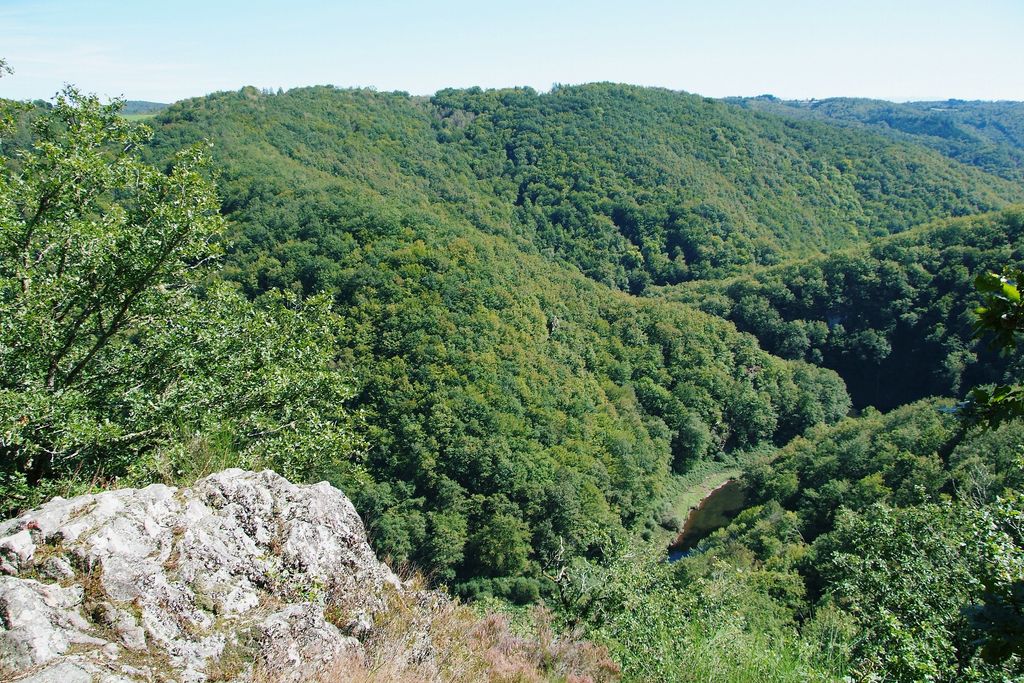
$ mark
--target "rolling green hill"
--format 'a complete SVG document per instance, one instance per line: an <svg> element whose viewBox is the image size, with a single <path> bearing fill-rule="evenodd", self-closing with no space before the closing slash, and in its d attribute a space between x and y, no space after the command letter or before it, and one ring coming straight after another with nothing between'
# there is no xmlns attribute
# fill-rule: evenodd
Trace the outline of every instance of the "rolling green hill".
<svg viewBox="0 0 1024 683"><path fill-rule="evenodd" d="M169 105L165 103L154 102L138 100L126 100L123 107L122 113L127 116L142 116L155 114L166 109Z"/></svg>
<svg viewBox="0 0 1024 683"><path fill-rule="evenodd" d="M837 370L844 379L856 406L872 405L884 411L929 396L959 396L977 384L1004 382L1021 377L1023 369L1014 357L997 355L973 338L973 310L979 302L971 280L977 274L1024 262L1024 213L1018 208L998 213L944 220L861 246L848 248L831 254L772 267L723 281L707 281L662 289L661 294L668 299L687 302L734 322L739 329L756 334L762 347L780 357L800 359Z"/></svg>
<svg viewBox="0 0 1024 683"><path fill-rule="evenodd" d="M370 477L354 495L371 522L378 549L398 560L411 559L466 590L529 596L542 567L560 552L588 553L609 530L650 526L670 475L721 453L784 442L814 423L841 418L849 403L837 376L812 365L825 357L767 347L795 359L785 363L759 350L754 340L692 305L630 296L657 284L670 284L866 242L935 218L978 212L1024 199L1024 188L916 145L815 122L794 122L683 93L599 84L553 90L443 91L431 98L318 86L271 96L251 88L177 103L156 117L152 159L204 138L211 142L225 216L233 223L223 275L252 296L275 289L331 293L348 324L338 359L356 375L370 448L365 464ZM916 253L898 266L914 270Z"/></svg>
<svg viewBox="0 0 1024 683"><path fill-rule="evenodd" d="M900 231L935 217L964 214L1020 196L1021 186L1006 183L929 151L866 132L755 115L712 100L686 94L605 84L560 88L542 96L528 91L438 93L432 101L453 119L443 140L451 137L480 156L481 143L488 145L491 162L508 164L523 224L534 242L573 262L590 276L640 293L648 283L665 284L726 272L740 265L772 263L796 254L807 254ZM473 123L460 123L467 112Z"/></svg>
<svg viewBox="0 0 1024 683"><path fill-rule="evenodd" d="M225 214L236 224L223 274L252 295L274 288L331 292L347 324L338 360L353 371L360 389L354 405L363 413L370 449L364 458L369 480L346 487L369 520L378 549L398 560L411 559L468 592L491 591L524 599L535 593L540 569L560 553L586 553L616 529L641 530L652 522L671 473L726 451L782 443L812 424L841 418L849 404L841 382L829 371L772 358L729 324L684 305L636 298L587 277L522 234L514 202L503 202L504 178L485 175L475 154L438 140L440 122L430 103L400 95L315 89L268 97L250 90L177 104L158 118L155 155L205 135L213 142Z"/></svg>
<svg viewBox="0 0 1024 683"><path fill-rule="evenodd" d="M974 274L1021 261L1024 189L1013 169L1014 130L991 136L965 111L946 122L900 109L883 123L869 105L837 103L830 115L769 101L723 102L662 90L598 83L551 90L445 90L430 98L319 86L270 95L250 87L175 103L140 125L70 88L50 107L0 107L3 161L0 175L0 499L9 512L43 496L129 483L182 482L226 466L273 467L297 479L333 481L353 499L381 556L420 569L461 596L551 604L558 626L606 644L628 680L1008 680L1024 671L1018 654L1024 557L1020 526L1019 421L987 432L957 419L953 400L975 383L1020 380L1020 360L985 352L971 341ZM752 506L673 566L665 562L665 544L681 524L671 515L686 484L742 468ZM1008 280L993 287L1017 311L1020 291ZM990 142L999 153L971 157Z"/></svg>
<svg viewBox="0 0 1024 683"><path fill-rule="evenodd" d="M460 217L484 232L506 236L558 261L572 264L593 279L638 294L650 284L667 284L725 274L745 265L775 263L794 255L807 255L900 231L936 218L974 213L1024 201L1024 186L947 158L936 151L865 131L762 115L694 95L598 83L539 94L531 90L483 91L442 91L430 99L366 91L314 88L267 96L252 88L179 103L161 116L157 139L165 147L208 136L225 166L229 209L233 200L232 180L259 176L256 187L245 190L270 192L291 174L312 174L407 205L430 206L435 213ZM263 169L240 168L257 154Z"/></svg>
<svg viewBox="0 0 1024 683"><path fill-rule="evenodd" d="M985 102L956 100L897 103L867 99L843 98L803 101L785 101L769 96L752 98L728 98L728 102L752 110L795 119L824 121L870 131L898 140L914 142L938 151L951 158L1019 182L1024 176L1024 102Z"/></svg>

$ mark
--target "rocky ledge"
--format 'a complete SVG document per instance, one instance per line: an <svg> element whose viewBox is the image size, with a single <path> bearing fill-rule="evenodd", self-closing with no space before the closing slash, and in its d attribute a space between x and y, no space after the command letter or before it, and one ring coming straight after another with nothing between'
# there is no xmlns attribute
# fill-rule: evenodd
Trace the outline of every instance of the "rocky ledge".
<svg viewBox="0 0 1024 683"><path fill-rule="evenodd" d="M274 680L303 680L347 657L358 657L363 635L374 628L374 617L397 593L406 602L428 602L442 598L408 590L369 547L362 522L346 496L326 483L296 486L271 471L257 473L232 469L207 477L189 489L157 485L54 500L0 526L0 679L26 682L165 681L247 680L270 670Z"/></svg>

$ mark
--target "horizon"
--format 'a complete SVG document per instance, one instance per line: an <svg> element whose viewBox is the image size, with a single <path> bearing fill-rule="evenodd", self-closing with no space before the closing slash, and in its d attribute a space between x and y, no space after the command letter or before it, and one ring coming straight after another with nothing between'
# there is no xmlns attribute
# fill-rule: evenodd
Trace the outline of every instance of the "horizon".
<svg viewBox="0 0 1024 683"><path fill-rule="evenodd" d="M556 83L544 90L525 85L513 85L489 87L469 85L450 89L463 90L478 88L484 91L496 91L518 89L531 89L541 95L552 94L557 88L568 87L583 87L603 84L659 90L664 90L678 94L709 98L723 101L733 99L753 99L770 97L782 102L808 103L840 99L886 102L894 104L938 104L952 102L997 104L1001 103L1014 104L1024 104L1024 99L969 99L953 97L927 97L920 99L887 100L876 98L838 95L829 97L792 99L778 97L770 93L719 96L715 97L700 93L654 85L642 85L633 83L606 81L591 81L580 83ZM125 96L120 96L126 103L131 102L167 106L191 99L201 98L220 93L233 93L248 87L256 88L265 94L278 95L278 88L274 88L252 84L245 84L235 88L230 88L192 95L171 101L163 101L139 99ZM318 88L334 88L340 90L363 90L391 94L402 94L412 97L433 97L437 92L450 88L442 88L432 93L418 94L402 90L385 90L371 86L349 86L326 83L312 83L280 89L285 95L294 90ZM42 100L49 98L32 98Z"/></svg>
<svg viewBox="0 0 1024 683"><path fill-rule="evenodd" d="M895 8L879 0L837 2L824 11L810 0L768 4L747 0L727 0L713 7L656 0L641 1L624 8L615 3L573 1L554 6L531 0L514 7L478 7L465 0L427 7L405 0L384 0L371 6L301 0L284 8L271 1L207 3L184 0L171 9L154 3L136 3L129 9L111 0L10 0L0 12L1 55L15 71L0 81L0 96L18 99L50 99L65 82L102 96L166 103L244 87L288 90L320 83L426 96L444 88L527 86L544 93L554 85L612 82L687 92L715 98L772 95L784 100L820 100L847 97L893 101L1024 101L1024 54L1016 42L1024 24L1024 6L1009 0L984 0L967 7L952 0L910 0Z"/></svg>

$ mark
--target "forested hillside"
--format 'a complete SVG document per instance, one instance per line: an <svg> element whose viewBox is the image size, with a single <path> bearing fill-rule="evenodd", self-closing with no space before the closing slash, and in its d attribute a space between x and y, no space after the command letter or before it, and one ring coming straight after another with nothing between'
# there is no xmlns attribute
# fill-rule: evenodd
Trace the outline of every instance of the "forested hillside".
<svg viewBox="0 0 1024 683"><path fill-rule="evenodd" d="M244 196L265 203L276 187L298 174L332 180L356 194L387 195L387 205L411 204L458 216L487 232L526 241L536 250L574 265L593 279L638 294L649 284L667 284L729 272L746 264L764 264L897 232L939 217L965 215L1024 200L1022 186L948 159L937 152L870 133L760 115L698 96L653 89L599 84L559 88L546 95L523 89L502 91L442 91L431 98L327 88L302 89L271 96L252 89L178 103L162 116L157 127L157 145L173 147L205 137L214 142L225 171L227 208L233 211L243 195L232 183L244 184Z"/></svg>
<svg viewBox="0 0 1024 683"><path fill-rule="evenodd" d="M1002 680L1022 673L1017 622L1024 599L1024 555L1019 523L1019 419L994 430L957 402L976 384L1019 382L1024 371L1016 355L978 346L973 309L985 299L1005 350L1019 337L1019 275L990 276L976 293L975 276L1024 262L1024 187L1014 169L1014 132L950 148L912 130L888 131L871 121L837 125L837 116L779 115L667 90L599 84L551 90L443 90L431 98L317 86L272 94L249 87L178 102L140 125L70 88L51 106L3 104L0 223L0 499L7 514L51 496L115 485L186 481L223 466L271 467L297 480L331 480L355 502L379 555L420 569L462 597L551 604L561 629L579 631L609 648L628 680ZM665 563L665 546L682 522L667 513L686 477L741 467L752 505L678 564ZM990 142L999 153L970 155Z"/></svg>
<svg viewBox="0 0 1024 683"><path fill-rule="evenodd" d="M910 141L932 148L949 157L1010 179L1021 180L1024 176L1024 102L983 102L956 100L896 103L869 99L843 98L803 101L785 101L769 96L751 98L728 98L728 102L750 109L796 119L825 121L862 128L899 140Z"/></svg>
<svg viewBox="0 0 1024 683"><path fill-rule="evenodd" d="M471 593L486 591L528 599L538 591L541 571L559 555L592 552L609 531L649 525L669 475L725 452L783 443L812 424L841 418L849 404L841 381L812 363L849 369L833 357L843 353L876 365L892 321L848 323L850 340L797 351L764 340L767 349L797 361L783 364L712 316L666 300L634 299L615 290L632 292L866 241L939 217L972 213L1024 199L1024 188L915 145L816 123L787 121L682 93L601 84L552 90L444 91L429 99L391 93L313 87L271 96L251 88L178 103L156 119L151 159L204 138L211 142L225 213L232 224L223 274L252 296L277 289L332 295L346 323L338 358L356 377L369 448L358 468L345 474L384 554L411 560ZM967 350L943 348L937 388L957 390ZM920 288L921 254L904 255L896 273ZM862 398L878 375L847 373ZM959 320L969 309L950 294L944 315ZM948 277L962 294L971 265ZM936 343L956 346L957 337L932 329ZM884 302L895 317L905 296ZM978 267L1008 255L993 251Z"/></svg>
<svg viewBox="0 0 1024 683"><path fill-rule="evenodd" d="M872 410L833 426L815 428L780 450L772 463L753 467L746 478L753 501L730 525L703 540L692 554L670 565L655 551L623 550L603 573L586 575L583 589L571 595L569 612L578 615L611 647L629 680L912 681L1016 681L1024 671L1020 658L1024 641L1024 559L1020 529L1022 469L1020 420L994 431L963 431L947 402L926 401L905 406L884 415Z"/></svg>
<svg viewBox="0 0 1024 683"><path fill-rule="evenodd" d="M1020 186L1006 184L921 149L862 132L852 135L833 127L753 115L713 100L667 91L602 84L561 88L543 96L530 92L440 92L432 101L454 119L445 132L478 151L483 141L497 160L508 160L523 223L535 242L564 256L592 277L641 293L648 283L663 284L729 271L740 265L772 263L796 254L813 252L903 230L937 215L960 215L1019 196ZM449 129L458 128L464 111L475 117L460 134Z"/></svg>
<svg viewBox="0 0 1024 683"><path fill-rule="evenodd" d="M525 599L536 594L541 569L560 554L586 553L611 532L649 525L671 472L722 452L784 442L814 423L841 418L850 404L837 376L804 363L779 362L724 322L685 306L630 297L550 258L518 232L514 203L503 204L489 177L475 178L469 155L446 161L427 104L401 96L323 89L269 97L246 91L177 105L161 119L157 143L175 147L204 132L213 136L226 215L236 224L224 273L252 296L274 288L331 293L347 323L339 356L361 387L355 401L367 425L366 477L346 486L368 517L377 548L397 560L409 559L469 591L495 591ZM311 115L290 118L298 133L278 122L301 106Z"/></svg>
<svg viewBox="0 0 1024 683"><path fill-rule="evenodd" d="M169 105L165 103L152 102L137 100L130 100L125 102L122 111L125 116L140 116L151 115L166 109Z"/></svg>
<svg viewBox="0 0 1024 683"><path fill-rule="evenodd" d="M844 378L855 405L888 409L929 396L959 396L975 385L1007 381L1022 374L1019 358L994 354L973 338L973 309L980 299L971 282L976 274L1024 262L1024 211L1014 210L938 222L865 245L723 281L709 281L661 290L664 298L692 303L706 311L735 322L739 329L756 334L762 347L783 358L800 359L836 370Z"/></svg>

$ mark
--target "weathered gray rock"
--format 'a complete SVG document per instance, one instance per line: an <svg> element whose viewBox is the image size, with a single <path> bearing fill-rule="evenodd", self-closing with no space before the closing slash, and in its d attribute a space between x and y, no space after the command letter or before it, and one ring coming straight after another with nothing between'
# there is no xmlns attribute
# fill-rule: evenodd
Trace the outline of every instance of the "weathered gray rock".
<svg viewBox="0 0 1024 683"><path fill-rule="evenodd" d="M359 641L354 638L341 635L336 627L326 621L322 611L309 604L294 604L286 607L264 620L260 626L261 642L268 644L258 653L266 670L288 673L280 678L282 682L300 680L305 674L322 669L347 652L360 647Z"/></svg>
<svg viewBox="0 0 1024 683"><path fill-rule="evenodd" d="M49 501L46 505L0 525L0 678L27 681L149 680L204 681L215 670L218 678L246 679L255 661L285 680L297 681L343 654L359 654L360 641L339 631L335 623L358 635L373 627L371 615L384 608L387 592L404 590L390 568L378 561L368 545L363 524L346 496L326 483L299 487L270 471L255 473L234 469L215 474L184 490L159 485ZM349 613L324 617L326 600L346 605Z"/></svg>

